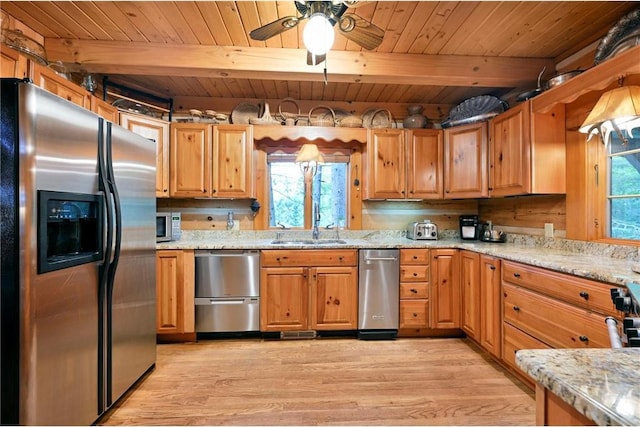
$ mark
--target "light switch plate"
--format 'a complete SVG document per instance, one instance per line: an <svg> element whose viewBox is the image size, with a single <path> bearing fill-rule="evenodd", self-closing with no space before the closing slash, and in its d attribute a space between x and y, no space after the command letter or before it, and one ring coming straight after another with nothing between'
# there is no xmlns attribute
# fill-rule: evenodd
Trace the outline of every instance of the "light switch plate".
<svg viewBox="0 0 640 427"><path fill-rule="evenodd" d="M554 228L553 223L545 223L544 228L544 233L545 237L549 238L553 238L554 236Z"/></svg>

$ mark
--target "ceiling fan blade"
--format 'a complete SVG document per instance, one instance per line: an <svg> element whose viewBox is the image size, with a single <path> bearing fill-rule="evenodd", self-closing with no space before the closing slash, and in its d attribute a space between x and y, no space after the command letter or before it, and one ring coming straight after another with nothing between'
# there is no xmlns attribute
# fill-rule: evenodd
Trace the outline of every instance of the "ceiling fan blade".
<svg viewBox="0 0 640 427"><path fill-rule="evenodd" d="M308 51L307 52L307 65L315 66L323 62L326 58L326 54L324 55L315 55Z"/></svg>
<svg viewBox="0 0 640 427"><path fill-rule="evenodd" d="M384 31L372 23L354 14L345 14L340 20L337 27L341 34L345 36L349 40L353 41L368 50L374 49L380 45L383 40L384 35Z"/></svg>
<svg viewBox="0 0 640 427"><path fill-rule="evenodd" d="M258 28L253 30L249 33L250 37L254 40L258 40L263 41L283 32L295 27L304 17L299 18L292 16L287 16L289 17L284 17Z"/></svg>

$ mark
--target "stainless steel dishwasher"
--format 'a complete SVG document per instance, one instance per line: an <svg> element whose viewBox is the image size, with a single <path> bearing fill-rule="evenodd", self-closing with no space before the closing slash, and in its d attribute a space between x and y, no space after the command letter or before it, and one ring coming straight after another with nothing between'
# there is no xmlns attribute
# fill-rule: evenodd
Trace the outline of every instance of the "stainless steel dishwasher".
<svg viewBox="0 0 640 427"><path fill-rule="evenodd" d="M359 251L359 298L358 339L393 339L397 337L399 321L399 249L367 249Z"/></svg>
<svg viewBox="0 0 640 427"><path fill-rule="evenodd" d="M259 331L259 252L247 250L195 250L195 324L196 332L250 332Z"/></svg>

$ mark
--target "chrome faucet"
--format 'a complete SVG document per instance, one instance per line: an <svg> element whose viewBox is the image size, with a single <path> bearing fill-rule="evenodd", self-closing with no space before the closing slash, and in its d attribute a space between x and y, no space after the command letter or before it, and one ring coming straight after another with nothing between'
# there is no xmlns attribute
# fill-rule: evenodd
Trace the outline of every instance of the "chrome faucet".
<svg viewBox="0 0 640 427"><path fill-rule="evenodd" d="M319 205L316 201L313 205L313 222L312 237L315 241L319 239L319 231L318 226L320 219Z"/></svg>
<svg viewBox="0 0 640 427"><path fill-rule="evenodd" d="M234 222L233 211L229 211L227 215L227 230L232 230L234 227Z"/></svg>

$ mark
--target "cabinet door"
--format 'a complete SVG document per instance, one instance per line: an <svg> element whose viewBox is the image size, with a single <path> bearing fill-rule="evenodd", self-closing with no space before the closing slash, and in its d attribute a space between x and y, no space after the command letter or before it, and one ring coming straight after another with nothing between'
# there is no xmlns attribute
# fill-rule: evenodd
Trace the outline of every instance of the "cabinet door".
<svg viewBox="0 0 640 427"><path fill-rule="evenodd" d="M400 129L368 129L367 149L367 199L400 199L405 198L405 160L404 131Z"/></svg>
<svg viewBox="0 0 640 427"><path fill-rule="evenodd" d="M107 102L100 99L94 96L90 96L90 110L109 121L115 124L118 124L118 109L112 105Z"/></svg>
<svg viewBox="0 0 640 427"><path fill-rule="evenodd" d="M4 44L0 44L0 77L5 78L24 78L28 76L28 61L26 57L15 50L10 48Z"/></svg>
<svg viewBox="0 0 640 427"><path fill-rule="evenodd" d="M253 194L253 140L251 126L227 125L218 125L213 127L213 152L212 175L213 179L212 196L224 198L251 198Z"/></svg>
<svg viewBox="0 0 640 427"><path fill-rule="evenodd" d="M274 332L296 330L305 330L309 328L308 314L309 310L309 302L308 267L278 267L276 268L262 268L260 284L260 330L264 332Z"/></svg>
<svg viewBox="0 0 640 427"><path fill-rule="evenodd" d="M175 197L209 197L211 193L211 126L194 123L171 123L170 155L170 196Z"/></svg>
<svg viewBox="0 0 640 427"><path fill-rule="evenodd" d="M432 328L438 329L459 328L461 323L461 300L459 257L457 249L432 249L431 280L431 313L432 319L431 324Z"/></svg>
<svg viewBox="0 0 640 427"><path fill-rule="evenodd" d="M462 329L472 338L476 340L480 340L481 334L481 312L484 308L481 301L480 280L480 254L468 251L460 251L461 275L462 297Z"/></svg>
<svg viewBox="0 0 640 427"><path fill-rule="evenodd" d="M407 131L407 191L406 196L410 198L433 199L441 199L443 196L443 138L443 134L441 130L419 129Z"/></svg>
<svg viewBox="0 0 640 427"><path fill-rule="evenodd" d="M525 194L529 193L531 188L531 156L530 123L529 102L525 102L501 114L490 121L490 171L490 180L489 184L490 196L505 196Z"/></svg>
<svg viewBox="0 0 640 427"><path fill-rule="evenodd" d="M358 307L357 305L358 297L357 267L316 267L311 269L311 328L318 330L357 330Z"/></svg>
<svg viewBox="0 0 640 427"><path fill-rule="evenodd" d="M500 259L484 255L480 255L480 298L481 302L480 315L480 344L490 353L497 357L501 356L501 327L502 323L501 308L501 263Z"/></svg>
<svg viewBox="0 0 640 427"><path fill-rule="evenodd" d="M488 197L487 156L487 126L485 122L445 129L444 134L444 177L445 198L465 198Z"/></svg>
<svg viewBox="0 0 640 427"><path fill-rule="evenodd" d="M32 62L33 66L33 80L36 85L69 101L86 109L90 109L89 93L85 89L62 77L57 74L52 70L48 68Z"/></svg>
<svg viewBox="0 0 640 427"><path fill-rule="evenodd" d="M189 333L195 332L194 269L193 251L171 250L161 250L156 253L156 290L157 306L156 313L157 333L162 334Z"/></svg>
<svg viewBox="0 0 640 427"><path fill-rule="evenodd" d="M153 141L156 145L156 197L169 197L169 123L161 120L129 113L120 113L120 125L135 133Z"/></svg>

